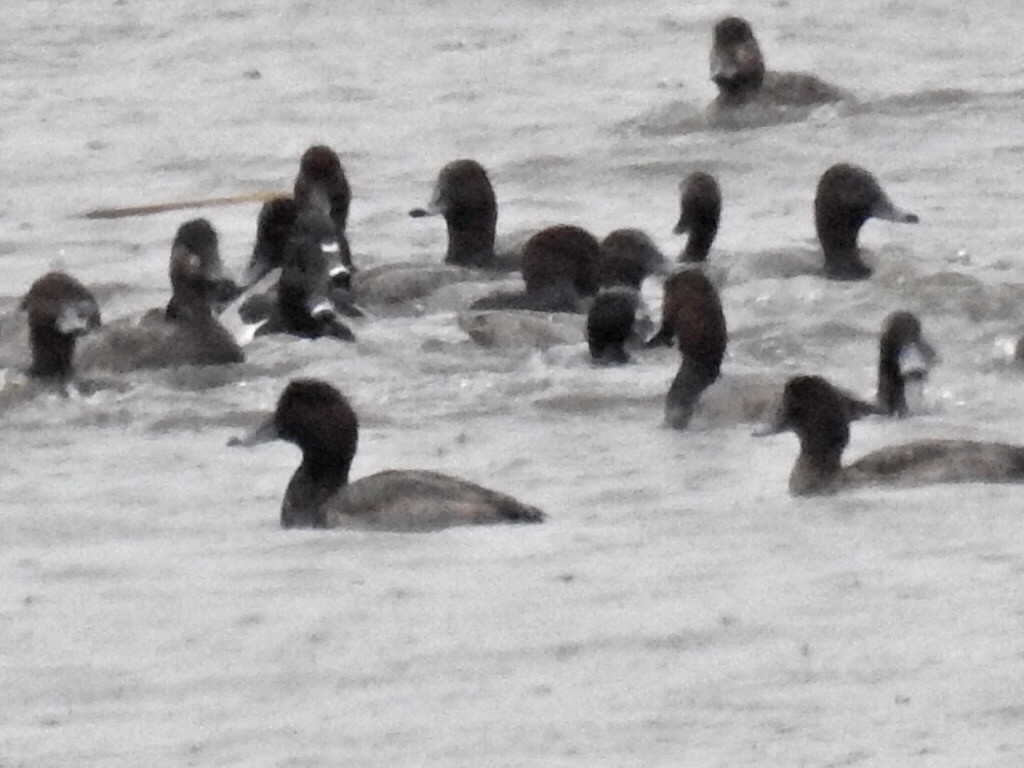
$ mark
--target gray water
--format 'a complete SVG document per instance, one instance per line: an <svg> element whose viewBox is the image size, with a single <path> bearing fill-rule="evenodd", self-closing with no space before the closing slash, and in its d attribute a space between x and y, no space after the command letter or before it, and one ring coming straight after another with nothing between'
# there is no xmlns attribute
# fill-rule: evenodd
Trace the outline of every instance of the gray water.
<svg viewBox="0 0 1024 768"><path fill-rule="evenodd" d="M668 349L618 371L590 367L584 344L489 351L474 345L448 312L370 320L355 327L358 344L258 339L239 370L139 373L89 398L40 397L1 414L0 765L837 765L1018 766L1023 758L1022 540L1017 487L976 485L864 490L829 499L792 500L785 484L797 447L792 435L752 441L751 426L709 407L685 434L662 427L662 399L679 359ZM91 208L289 188L301 151L319 141L339 150L354 192L349 234L359 265L442 258L444 222L409 219L447 160L473 156L488 168L499 198L501 233L568 221L596 232L640 226L673 255L678 180L696 168L715 173L726 207L712 259L729 273L722 295L732 337L724 381L816 371L866 396L873 390L877 328L892 309L916 310L942 357L917 418L855 424L849 456L910 438L950 435L1021 441L1021 373L1007 361L1007 346L1023 330L1021 240L1024 15L1007 0L969 7L946 2L782 3L742 10L710 3L424 3L416 8L366 2L99 3L24 2L0 26L0 293L9 307L44 270L63 267L95 290L108 320L163 303L170 241L184 213L98 222L75 217ZM299 457L291 445L228 451L224 443L268 410L289 378L325 377L350 395L363 424L354 477L392 466L445 470L510 492L549 511L548 525L407 535L280 531L279 500ZM771 67L810 70L857 93L859 107L817 110L802 121L728 131L707 127L707 52L714 20L737 9L749 15ZM818 260L810 206L820 172L838 160L872 169L896 203L920 215L917 227L869 222L860 239L877 271L869 282L838 285L798 271ZM253 241L257 206L205 210L219 231L226 263L240 271Z"/></svg>

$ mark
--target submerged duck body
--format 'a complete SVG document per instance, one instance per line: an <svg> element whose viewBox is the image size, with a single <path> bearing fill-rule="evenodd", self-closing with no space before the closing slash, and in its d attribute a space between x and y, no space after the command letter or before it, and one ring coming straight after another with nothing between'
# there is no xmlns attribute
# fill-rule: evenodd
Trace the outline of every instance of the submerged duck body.
<svg viewBox="0 0 1024 768"><path fill-rule="evenodd" d="M500 523L536 523L544 520L544 513L509 496L467 481L435 472L389 470L349 483L349 474L358 439L358 420L348 400L331 384L310 378L291 381L280 397L273 417L248 437L234 444L251 445L276 439L295 443L303 453L302 462L288 484L281 510L281 527L350 528L407 532L423 532L464 525L482 525Z"/></svg>
<svg viewBox="0 0 1024 768"><path fill-rule="evenodd" d="M848 445L850 416L842 392L820 376L796 376L787 381L771 432L794 431L800 442L800 452L790 476L789 489L794 496L829 494L844 488L871 485L912 486L937 483L990 482L1024 482L1024 446L971 440L932 440L918 441L873 452L844 468L841 463L842 454Z"/></svg>

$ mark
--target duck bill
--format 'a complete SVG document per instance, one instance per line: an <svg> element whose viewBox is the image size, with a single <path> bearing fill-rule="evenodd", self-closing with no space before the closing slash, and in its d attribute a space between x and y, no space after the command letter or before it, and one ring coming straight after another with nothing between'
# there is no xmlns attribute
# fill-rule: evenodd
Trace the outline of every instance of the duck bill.
<svg viewBox="0 0 1024 768"><path fill-rule="evenodd" d="M895 206L889 199L885 198L877 203L873 208L871 214L874 218L900 223L919 223L919 217L915 214Z"/></svg>
<svg viewBox="0 0 1024 768"><path fill-rule="evenodd" d="M445 214L445 207L442 185L439 179L434 189L429 203L424 208L414 208L408 214L413 217L423 217L441 215Z"/></svg>
<svg viewBox="0 0 1024 768"><path fill-rule="evenodd" d="M425 207L419 208L415 208L409 211L409 215L414 218L427 217L441 215L445 212L437 201L433 200Z"/></svg>
<svg viewBox="0 0 1024 768"><path fill-rule="evenodd" d="M709 60L709 70L710 78L714 83L727 82L736 77L739 73L739 69L737 65L737 57L725 54L716 48L712 50Z"/></svg>
<svg viewBox="0 0 1024 768"><path fill-rule="evenodd" d="M916 342L906 345L901 352L899 358L899 370L902 377L908 380L922 380L926 378L930 370L936 363L938 356L933 347L924 339L920 338Z"/></svg>
<svg viewBox="0 0 1024 768"><path fill-rule="evenodd" d="M786 421L781 394L772 408L771 412L767 416L766 421L752 432L752 437L765 437L780 434L790 430L790 426Z"/></svg>
<svg viewBox="0 0 1024 768"><path fill-rule="evenodd" d="M235 447L250 447L281 439L280 433L277 428L273 414L270 414L266 420L252 431L240 437L232 437L228 442L228 446Z"/></svg>
<svg viewBox="0 0 1024 768"><path fill-rule="evenodd" d="M62 334L68 336L83 336L101 325L101 321L98 307L94 302L83 301L70 305L64 306L56 320L56 328Z"/></svg>

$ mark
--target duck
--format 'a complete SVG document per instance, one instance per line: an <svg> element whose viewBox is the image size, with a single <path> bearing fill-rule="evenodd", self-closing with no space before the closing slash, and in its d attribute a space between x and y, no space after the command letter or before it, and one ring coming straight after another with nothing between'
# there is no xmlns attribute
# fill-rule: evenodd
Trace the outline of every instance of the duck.
<svg viewBox="0 0 1024 768"><path fill-rule="evenodd" d="M214 313L220 262L215 229L207 219L192 219L179 226L172 244L169 270L175 293L164 312L148 312L140 318L128 318L105 325L82 342L78 364L84 370L103 370L118 373L192 365L224 365L244 362L244 354L240 344L217 319Z"/></svg>
<svg viewBox="0 0 1024 768"><path fill-rule="evenodd" d="M330 296L338 312L350 317L362 317L366 314L355 301L351 291L352 276L356 271L347 239L346 230L351 195L346 176L337 153L327 145L313 145L302 154L292 196L278 195L265 202L258 215L255 243L245 271L244 284L249 289L272 271L283 267L285 250L299 214L308 207L317 209L332 222L331 234L324 237L320 247L328 261L331 284ZM276 300L275 293L273 289L252 295L239 310L244 321L255 323L268 318Z"/></svg>
<svg viewBox="0 0 1024 768"><path fill-rule="evenodd" d="M77 279L62 271L52 271L37 279L21 301L20 306L27 314L31 355L31 363L26 373L30 379L43 384L53 385L65 393L74 373L74 355L77 342L82 337L100 327L101 317L99 306L92 293Z"/></svg>
<svg viewBox="0 0 1024 768"><path fill-rule="evenodd" d="M344 169L337 152L327 145L317 144L306 149L300 159L300 168L293 185L293 198L298 210L308 207L317 207L329 216L334 226L335 240L339 249L337 256L349 274L355 271L346 232L351 196L351 192Z"/></svg>
<svg viewBox="0 0 1024 768"><path fill-rule="evenodd" d="M1024 447L1003 443L971 440L937 439L916 441L875 451L844 467L840 461L849 441L851 417L842 392L826 379L816 375L799 375L786 381L779 407L766 434L794 431L800 442L800 452L789 478L789 491L794 496L830 495L842 489L871 485L902 487L939 483L1011 483L1024 482Z"/></svg>
<svg viewBox="0 0 1024 768"><path fill-rule="evenodd" d="M349 476L358 441L358 418L347 398L332 384L319 379L296 379L289 382L278 399L274 414L261 426L243 438L231 440L230 445L248 446L279 439L296 444L302 452L302 462L289 481L282 503L280 521L282 528L347 528L402 532L428 532L456 526L508 523L541 523L546 515L538 508L521 502L512 497L459 478L431 471L405 470L386 470L350 483Z"/></svg>
<svg viewBox="0 0 1024 768"><path fill-rule="evenodd" d="M722 198L720 186L714 176L702 171L695 171L680 181L680 216L673 230L676 235L689 234L686 245L679 255L678 262L688 264L699 264L705 262L718 231L722 207Z"/></svg>
<svg viewBox="0 0 1024 768"><path fill-rule="evenodd" d="M665 420L674 429L685 429L688 425L702 393L719 378L728 340L726 320L717 289L701 270L684 268L665 280L661 327L647 343L647 347L670 346L674 337L677 341L683 359L666 395Z"/></svg>
<svg viewBox="0 0 1024 768"><path fill-rule="evenodd" d="M677 338L683 360L666 396L665 422L674 429L686 429L699 403L703 402L702 410L718 414L720 421L761 421L775 409L785 383L760 375L721 377L721 365L727 349L728 335L726 320L717 290L709 278L700 270L687 269L675 273L666 280L661 325L658 332L648 342L649 347L668 346ZM842 390L846 411L852 420L873 415L904 417L910 414L906 393L908 382L924 382L939 355L923 335L920 321L912 312L898 310L885 317L880 335L877 391L874 403Z"/></svg>
<svg viewBox="0 0 1024 768"><path fill-rule="evenodd" d="M239 295L241 291L233 280L226 275L220 254L218 233L206 218L197 218L183 223L179 228L173 241L168 273L172 290L172 295L163 313L163 318L172 321L185 317L196 302L207 304L215 311Z"/></svg>
<svg viewBox="0 0 1024 768"><path fill-rule="evenodd" d="M495 192L485 169L477 160L463 158L449 162L439 172L430 201L426 207L411 209L410 216L416 218L439 215L443 216L448 231L448 242L444 262L453 266L482 269L497 269L501 263L495 251L497 204Z"/></svg>
<svg viewBox="0 0 1024 768"><path fill-rule="evenodd" d="M878 412L886 416L905 417L910 413L906 395L908 383L923 382L938 359L938 355L931 343L925 338L920 321L916 315L906 310L897 310L885 318L879 340L879 353L877 399Z"/></svg>
<svg viewBox="0 0 1024 768"><path fill-rule="evenodd" d="M715 24L709 62L710 77L719 91L714 106L717 111L724 112L751 105L785 108L806 108L855 100L850 92L807 73L769 71L750 23L741 17L731 16L720 20Z"/></svg>
<svg viewBox="0 0 1024 768"><path fill-rule="evenodd" d="M526 244L522 259L525 290L497 293L474 302L468 310L458 313L458 323L477 343L487 347L543 349L558 344L578 343L586 334L595 361L599 364L618 364L629 360L622 343L637 341L638 346L649 332L651 324L640 295L641 285L648 276L668 272L668 261L647 234L638 229L623 228L612 231L600 242L585 229L570 225L555 225L535 234ZM585 324L582 315L589 313Z"/></svg>
<svg viewBox="0 0 1024 768"><path fill-rule="evenodd" d="M290 230L283 254L283 263L273 303L265 320L255 332L256 336L284 334L306 338L332 337L344 341L354 341L355 337L351 330L339 317L335 304L331 299L332 276L331 269L337 264L332 246L336 232L334 223L319 208L309 207L300 212Z"/></svg>
<svg viewBox="0 0 1024 768"><path fill-rule="evenodd" d="M587 343L593 362L599 365L621 365L630 361L627 345L640 346L652 329L652 324L641 294L642 284L648 276L666 274L669 270L669 262L646 233L636 228L623 228L611 231L602 241L599 268L600 288L588 311L586 325Z"/></svg>
<svg viewBox="0 0 1024 768"><path fill-rule="evenodd" d="M466 291L456 292L455 302L459 302L463 293L476 294L488 290L486 285L506 277L520 268L520 248L498 249L496 243L497 201L488 173L478 160L462 158L444 164L437 177L427 206L414 208L408 212L411 218L444 217L448 239L443 263L390 262L361 271L353 281L353 290L359 302L376 308L380 311L397 310L414 306L447 287L459 284L469 284Z"/></svg>
<svg viewBox="0 0 1024 768"><path fill-rule="evenodd" d="M823 251L825 277L835 280L861 280L870 277L874 271L861 260L857 243L859 230L870 217L900 223L919 223L919 217L915 214L897 207L883 190L873 174L859 166L844 162L832 165L820 177L814 198L814 216L817 235Z"/></svg>
<svg viewBox="0 0 1024 768"><path fill-rule="evenodd" d="M524 291L498 292L475 301L470 308L476 310L508 309L547 312L580 312L586 305L587 300L596 295L600 287L601 245L593 234L579 226L563 224L545 228L531 236L524 247L521 262L521 273L525 287Z"/></svg>

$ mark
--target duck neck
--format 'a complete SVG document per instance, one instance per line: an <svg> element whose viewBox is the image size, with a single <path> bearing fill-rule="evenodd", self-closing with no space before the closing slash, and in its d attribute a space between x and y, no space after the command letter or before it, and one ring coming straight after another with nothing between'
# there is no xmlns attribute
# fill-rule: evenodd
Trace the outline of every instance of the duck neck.
<svg viewBox="0 0 1024 768"><path fill-rule="evenodd" d="M322 335L322 324L310 314L308 307L308 298L301 290L297 290L285 284L279 284L278 291L278 310L282 324L288 332L312 338Z"/></svg>
<svg viewBox="0 0 1024 768"><path fill-rule="evenodd" d="M900 373L897 357L899 351L889 348L883 343L880 355L878 378L878 392L877 397L880 408L888 415L904 416L907 411L907 406L904 382Z"/></svg>
<svg viewBox="0 0 1024 768"><path fill-rule="evenodd" d="M448 248L445 260L449 264L468 267L490 267L494 261L494 246L497 214L495 209L468 208L451 211L446 215L448 238Z"/></svg>
<svg viewBox="0 0 1024 768"><path fill-rule="evenodd" d="M188 320L193 320L201 318L212 317L212 307L204 294L202 288L186 288L177 291L173 294L167 306L165 314L166 318L171 321Z"/></svg>
<svg viewBox="0 0 1024 768"><path fill-rule="evenodd" d="M49 328L33 327L30 331L30 337L32 353L32 363L28 374L37 378L55 379L65 382L71 378L73 371L72 363L76 337L60 333L55 329Z"/></svg>
<svg viewBox="0 0 1024 768"><path fill-rule="evenodd" d="M705 262L717 232L718 222L697 222L692 228L686 245L680 256L680 262Z"/></svg>
<svg viewBox="0 0 1024 768"><path fill-rule="evenodd" d="M292 477L285 495L286 503L282 506L281 525L285 528L327 528L328 524L325 503L348 482L350 460L346 461L332 454L313 456L307 453L303 457L303 461Z"/></svg>
<svg viewBox="0 0 1024 768"><path fill-rule="evenodd" d="M789 482L790 492L796 496L812 495L832 493L837 489L841 475L841 447L834 447L812 450L802 445L801 452L791 474Z"/></svg>
<svg viewBox="0 0 1024 768"><path fill-rule="evenodd" d="M687 427L702 393L708 387L718 378L720 371L719 366L700 363L684 357L679 369L671 385L666 398L666 420L670 426L676 429L683 429Z"/></svg>
<svg viewBox="0 0 1024 768"><path fill-rule="evenodd" d="M864 279L872 275L872 270L862 261L857 244L859 230L865 219L855 221L835 220L826 214L824 220L819 220L817 229L824 255L826 276L832 279L843 280L853 280Z"/></svg>

